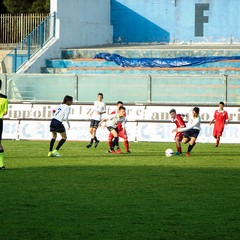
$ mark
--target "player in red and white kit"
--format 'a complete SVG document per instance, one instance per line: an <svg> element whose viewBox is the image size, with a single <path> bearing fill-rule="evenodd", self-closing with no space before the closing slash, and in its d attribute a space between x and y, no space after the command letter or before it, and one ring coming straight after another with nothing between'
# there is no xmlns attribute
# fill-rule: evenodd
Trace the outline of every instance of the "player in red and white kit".
<svg viewBox="0 0 240 240"><path fill-rule="evenodd" d="M130 153L129 146L128 138L125 126L126 122L125 120L123 123L118 123L117 128L118 133L119 137L120 137L124 140L125 150L126 148L126 153ZM112 133L110 132L108 139L109 149L113 148L112 147L113 142L112 142L114 137ZM122 101L118 101L117 104L117 110L116 110L110 113L112 114L110 115L115 114L116 114L119 108L123 106L123 102ZM124 117L126 118L126 113ZM110 150L107 151L110 152Z"/></svg>
<svg viewBox="0 0 240 240"><path fill-rule="evenodd" d="M220 102L219 105L219 109L215 111L213 119L209 124L212 125L210 124L214 123L213 134L214 138L216 138L216 145L215 145L217 148L220 142L220 137L221 137L224 130L225 124L227 125L229 123L229 119L228 112L224 110L224 102Z"/></svg>
<svg viewBox="0 0 240 240"><path fill-rule="evenodd" d="M177 114L175 109L171 109L170 112L169 112L172 119L172 123L173 122L175 123L177 128L181 128L186 127L185 123L182 117L183 116L185 116L181 114ZM182 154L181 143L181 142L183 138L183 132L176 132L175 139L175 140L177 151L176 155L180 155Z"/></svg>

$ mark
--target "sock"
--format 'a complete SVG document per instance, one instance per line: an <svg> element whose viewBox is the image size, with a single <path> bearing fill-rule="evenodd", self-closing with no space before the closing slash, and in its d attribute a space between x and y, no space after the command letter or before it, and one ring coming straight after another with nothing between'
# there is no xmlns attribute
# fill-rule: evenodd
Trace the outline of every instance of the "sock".
<svg viewBox="0 0 240 240"><path fill-rule="evenodd" d="M182 153L182 151L181 147L177 147L177 152Z"/></svg>
<svg viewBox="0 0 240 240"><path fill-rule="evenodd" d="M64 143L65 143L66 139L61 139L58 144L56 148L56 150L59 150Z"/></svg>
<svg viewBox="0 0 240 240"><path fill-rule="evenodd" d="M195 145L195 143L192 145L189 144L188 149L188 151L187 151L189 154Z"/></svg>
<svg viewBox="0 0 240 240"><path fill-rule="evenodd" d="M109 140L108 143L110 150L112 147L112 140Z"/></svg>
<svg viewBox="0 0 240 240"><path fill-rule="evenodd" d="M220 139L221 138L217 138L216 143L217 147L219 145Z"/></svg>
<svg viewBox="0 0 240 240"><path fill-rule="evenodd" d="M94 138L95 142L99 141L98 140L96 136Z"/></svg>
<svg viewBox="0 0 240 240"><path fill-rule="evenodd" d="M4 150L2 150L4 149L0 150L0 167L3 167L4 165Z"/></svg>
<svg viewBox="0 0 240 240"><path fill-rule="evenodd" d="M54 144L56 139L54 139L52 138L50 142L50 149L48 150L52 151L53 149Z"/></svg>
<svg viewBox="0 0 240 240"><path fill-rule="evenodd" d="M117 146L115 147L119 148L119 141L118 137L115 137L113 140L113 146Z"/></svg>
<svg viewBox="0 0 240 240"><path fill-rule="evenodd" d="M112 141L111 140L111 145L110 149L113 150L114 150L115 144L114 140L116 139L114 137Z"/></svg>
<svg viewBox="0 0 240 240"><path fill-rule="evenodd" d="M91 138L90 142L91 146L93 144L94 138Z"/></svg>
<svg viewBox="0 0 240 240"><path fill-rule="evenodd" d="M129 143L126 139L126 141L124 141L124 143L127 153L129 150Z"/></svg>

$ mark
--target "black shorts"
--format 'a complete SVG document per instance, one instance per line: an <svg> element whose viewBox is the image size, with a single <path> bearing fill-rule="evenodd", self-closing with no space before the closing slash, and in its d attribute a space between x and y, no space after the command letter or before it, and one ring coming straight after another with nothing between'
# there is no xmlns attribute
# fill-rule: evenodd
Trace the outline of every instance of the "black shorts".
<svg viewBox="0 0 240 240"><path fill-rule="evenodd" d="M52 119L50 125L50 132L56 132L61 133L66 132L64 125L62 124L63 123L55 119Z"/></svg>
<svg viewBox="0 0 240 240"><path fill-rule="evenodd" d="M107 128L109 131L110 133L113 129L114 130L118 133L118 129L111 126L107 127Z"/></svg>
<svg viewBox="0 0 240 240"><path fill-rule="evenodd" d="M0 122L0 142L2 139L3 125L3 119L1 117Z"/></svg>
<svg viewBox="0 0 240 240"><path fill-rule="evenodd" d="M91 118L90 127L93 128L97 129L99 125L100 121L92 119Z"/></svg>
<svg viewBox="0 0 240 240"><path fill-rule="evenodd" d="M185 138L189 138L193 137L197 139L197 138L199 134L200 130L196 129L191 129L183 133L183 137Z"/></svg>

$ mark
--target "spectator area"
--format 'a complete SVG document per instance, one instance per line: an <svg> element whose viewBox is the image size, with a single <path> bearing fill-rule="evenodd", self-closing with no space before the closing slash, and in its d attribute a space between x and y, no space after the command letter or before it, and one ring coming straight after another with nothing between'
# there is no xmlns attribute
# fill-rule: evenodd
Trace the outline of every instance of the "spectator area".
<svg viewBox="0 0 240 240"><path fill-rule="evenodd" d="M240 60L228 60L208 63L193 66L169 68L143 68L139 67L135 68L131 67L122 67L113 62L106 61L101 59L94 59L95 55L101 52L118 54L125 57L134 58L165 58L188 57L228 56L240 56L240 50L234 46L224 46L212 45L201 46L191 45L187 46L165 45L150 45L122 46L118 46L92 48L66 49L62 50L62 59L46 59L46 66L41 69L41 73L58 73L81 74L205 74L209 75L216 74L233 74L231 75L239 74L240 70Z"/></svg>

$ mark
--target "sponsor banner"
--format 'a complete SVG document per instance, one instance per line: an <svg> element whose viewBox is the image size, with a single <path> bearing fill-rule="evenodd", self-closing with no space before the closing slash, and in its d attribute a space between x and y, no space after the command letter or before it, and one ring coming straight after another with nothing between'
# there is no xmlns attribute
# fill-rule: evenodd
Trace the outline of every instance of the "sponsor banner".
<svg viewBox="0 0 240 240"><path fill-rule="evenodd" d="M188 117L191 112L193 108L194 107L174 106L146 106L146 108L144 114L144 120L151 121L149 120L166 121L170 121L170 118L169 111L174 108L178 114L179 113L186 114L187 116L183 119L188 122ZM201 120L210 122L213 118L214 113L218 108L218 106L214 107L207 107L203 106L205 107L200 107L200 112ZM228 112L230 120L234 122L239 122L240 120L240 107L225 107L224 109Z"/></svg>
<svg viewBox="0 0 240 240"><path fill-rule="evenodd" d="M50 140L52 135L50 132L49 124L50 126L50 121L20 120L19 121L11 120L4 120L3 139L11 139L34 140ZM68 131L66 127L66 129L68 140L72 140L89 141L90 137L89 128L90 122L86 121L78 121L80 122L75 121L70 123L71 127ZM128 122L126 127L129 141L135 141L136 133L136 122ZM97 132L97 136L100 141L107 141L108 139L109 132L105 126L98 128ZM58 140L60 137L58 135ZM122 139L119 140L122 141Z"/></svg>
<svg viewBox="0 0 240 240"><path fill-rule="evenodd" d="M52 110L58 105L42 104L32 104L24 103L22 104L9 104L9 108L8 115L5 116L5 118L16 119L51 119L52 117ZM70 114L69 119L72 120L89 120L93 111L93 105L72 105ZM138 119L140 120L144 119L145 106L141 105L142 106L126 106L127 110L126 112L128 120L134 120ZM106 110L106 116L110 115L112 112L116 110L116 105L107 105Z"/></svg>
<svg viewBox="0 0 240 240"><path fill-rule="evenodd" d="M2 138L5 139L14 139L14 140L19 138L18 134L19 132L19 122L21 121L15 120L5 120L4 118L3 125L3 129Z"/></svg>
<svg viewBox="0 0 240 240"><path fill-rule="evenodd" d="M174 138L175 134L172 133L172 130L175 129L175 124L171 123L159 123L147 122L143 123L139 122L138 125L138 130L137 135L136 137L137 141L143 141L166 142L174 142ZM240 125L238 124L234 124L230 125L230 124L225 127L222 138L221 139L221 143L240 143ZM214 137L212 135L213 129L213 125L205 124L201 124L201 130L197 140L197 142L208 143L214 143L215 141Z"/></svg>
<svg viewBox="0 0 240 240"><path fill-rule="evenodd" d="M51 134L49 130L50 121L22 120L4 120L3 139L14 139L37 140L51 140ZM174 135L171 131L175 128L175 124L171 123L165 123L157 122L159 123L149 122L128 122L126 126L129 141L170 142L174 142ZM68 140L90 141L89 125L89 121L72 121L70 130L67 131ZM240 143L240 124L230 124L225 127L223 135L221 139L221 143ZM201 125L202 129L201 130L197 142L210 143L216 142L212 135L213 126L205 123ZM97 136L100 141L107 141L109 132L105 127L99 127L97 131Z"/></svg>
<svg viewBox="0 0 240 240"><path fill-rule="evenodd" d="M170 121L170 117L169 113L170 109L175 108L178 113L189 114L193 107L181 106L162 106L140 105L130 105L126 107L127 119L130 121L140 120L149 121ZM9 104L9 109L8 114L5 118L16 119L37 119L35 120L44 119L51 119L52 115L52 110L58 105L44 104L36 104L24 103L22 104ZM72 105L71 108L70 120L89 120L93 110L92 111L93 105ZM216 107L200 107L200 113L202 121L211 121L215 110L219 108L216 104ZM240 107L227 107L226 105L225 109L229 114L230 120L234 122L240 122ZM107 105L106 115L110 115L112 111L116 110L116 105ZM183 119L188 121L188 115Z"/></svg>

